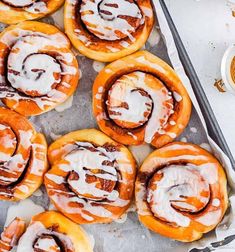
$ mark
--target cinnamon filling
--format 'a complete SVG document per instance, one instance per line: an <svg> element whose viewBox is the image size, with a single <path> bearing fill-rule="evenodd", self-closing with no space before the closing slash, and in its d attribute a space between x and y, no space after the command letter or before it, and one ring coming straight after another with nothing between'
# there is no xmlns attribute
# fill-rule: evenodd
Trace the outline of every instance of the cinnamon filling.
<svg viewBox="0 0 235 252"><path fill-rule="evenodd" d="M34 250L34 252L65 252L67 251L64 247L63 243L57 238L52 236L53 235L45 234L43 235L41 235L35 242L33 246Z"/></svg>
<svg viewBox="0 0 235 252"><path fill-rule="evenodd" d="M118 174L116 170L117 165L115 161L110 160L109 158L101 149L97 148L90 144L82 146L81 147L78 142L78 149L74 150L69 154L67 155L66 159L70 161L71 168L73 169L67 176L67 182L71 190L77 195L83 198L95 201L108 199L112 200L113 193L115 190Z"/></svg>
<svg viewBox="0 0 235 252"><path fill-rule="evenodd" d="M115 124L124 129L135 129L144 125L154 116L155 121L159 115L159 129L163 128L168 120L169 117L172 112L173 104L173 98L169 95L167 90L153 75L145 73L139 72L134 72L122 76L114 83L108 93L108 97L106 102L109 118L113 120ZM157 90L152 89L152 87L158 87L158 85L160 90L159 95L164 97L156 97ZM153 103L156 101L156 104ZM163 100L161 104L161 100Z"/></svg>
<svg viewBox="0 0 235 252"><path fill-rule="evenodd" d="M187 221L186 217L184 218L183 213L198 213L205 208L210 200L210 188L208 183L206 182L197 169L187 165L185 167L181 165L171 165L169 166L157 171L150 180L148 184L147 200L150 208L155 217L173 224L180 226L187 226Z"/></svg>
<svg viewBox="0 0 235 252"><path fill-rule="evenodd" d="M17 136L13 130L10 127L0 123L0 167L1 171L0 186L2 186L1 190L4 190L4 188L12 185L17 182L24 173L26 167L27 167L30 156L31 150L30 146L25 146L22 148L18 142Z"/></svg>
<svg viewBox="0 0 235 252"><path fill-rule="evenodd" d="M135 1L131 0L128 1L124 0L115 1L111 0L92 0L87 1L83 0L82 1L80 9L81 19L88 31L100 39L108 40L113 41L121 39L128 37L131 38L131 34L135 32L144 22L143 17L141 11Z"/></svg>
<svg viewBox="0 0 235 252"><path fill-rule="evenodd" d="M39 36L25 36L14 44L8 57L7 66L8 71L7 74L7 78L12 87L25 94L32 97L37 97L47 95L51 90L55 88L57 84L61 82L61 76L62 68L60 62L56 58L56 51L53 55L52 51L48 54L39 48L41 46L40 43L45 44L50 44L50 41L46 38Z"/></svg>

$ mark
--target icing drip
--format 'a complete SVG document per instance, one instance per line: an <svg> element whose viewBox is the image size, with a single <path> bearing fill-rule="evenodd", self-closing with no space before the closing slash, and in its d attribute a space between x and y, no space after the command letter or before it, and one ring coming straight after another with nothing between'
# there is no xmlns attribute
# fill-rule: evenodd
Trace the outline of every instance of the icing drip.
<svg viewBox="0 0 235 252"><path fill-rule="evenodd" d="M44 212L45 210L42 206L35 204L32 200L28 199L26 199L24 200L19 202L19 203L12 205L8 208L7 215L5 223L5 227L9 225L16 217L18 217L24 221L27 225L30 223L32 217L37 214Z"/></svg>
<svg viewBox="0 0 235 252"><path fill-rule="evenodd" d="M112 41L128 37L133 41L135 39L132 35L138 27L144 23L144 19L142 13L137 4L133 1L121 0L117 1L109 0L82 0L80 12L82 21L86 26L89 31L101 39L109 40Z"/></svg>
<svg viewBox="0 0 235 252"><path fill-rule="evenodd" d="M189 226L190 222L190 218L184 215L178 211L195 213L201 210L206 206L210 199L210 193L209 184L203 178L199 172L190 165L184 166L172 165L161 170L156 173L150 182L149 190L148 192L147 199L155 216L163 220L177 225L183 227Z"/></svg>
<svg viewBox="0 0 235 252"><path fill-rule="evenodd" d="M87 142L76 142L73 148L68 148L71 150L64 156L63 160L57 164L57 168L60 172L55 174L50 172L45 175L47 180L51 181L53 183L47 186L48 192L53 201L63 209L66 213L73 214L80 214L86 221L93 221L94 219L93 215L101 217L111 217L113 213L104 207L108 205L122 207L127 206L130 202L130 200L122 200L116 187L126 183L125 179L121 179L121 174L124 172L131 174L133 173L132 166L119 150L112 146L102 146L96 147L92 144ZM68 190L63 186L67 184L69 188ZM75 205L72 203L78 203Z"/></svg>

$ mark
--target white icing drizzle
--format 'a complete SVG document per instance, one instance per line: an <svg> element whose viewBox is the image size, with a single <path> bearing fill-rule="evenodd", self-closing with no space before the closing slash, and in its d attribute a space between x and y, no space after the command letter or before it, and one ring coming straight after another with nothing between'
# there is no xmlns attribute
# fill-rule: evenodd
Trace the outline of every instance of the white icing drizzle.
<svg viewBox="0 0 235 252"><path fill-rule="evenodd" d="M166 70L161 66L158 64L151 62L144 57L146 56L141 56L137 58L136 61L143 64L143 65L147 65L157 70L163 74L166 74Z"/></svg>
<svg viewBox="0 0 235 252"><path fill-rule="evenodd" d="M98 37L102 39L113 41L121 38L129 37L132 41L135 40L132 34L140 25L144 23L144 18L137 4L124 0L120 0L115 2L112 0L82 0L81 8L80 11L82 20L85 24L88 29ZM132 26L123 16L134 18L138 21L135 22L135 26Z"/></svg>
<svg viewBox="0 0 235 252"><path fill-rule="evenodd" d="M22 219L28 224L33 216L40 213L44 212L45 210L42 206L35 204L32 200L28 199L24 200L19 202L19 203L12 205L8 208L7 215L5 223L5 227L9 225L16 217L18 217Z"/></svg>
<svg viewBox="0 0 235 252"><path fill-rule="evenodd" d="M141 125L148 120L145 130L145 142L150 143L156 133L160 133L165 126L167 125L169 116L174 113L173 108L169 110L170 105L172 107L171 101L172 97L168 92L164 85L158 90L152 88L146 84L146 79L148 75L142 72L138 71L128 75L123 75L122 78L118 79L110 91L110 100L114 101L110 109L113 113L109 115L111 119L117 119L121 121L125 121L133 123L137 123ZM144 96L139 92L135 92L132 90L144 90L149 96ZM121 102L122 103L128 104L129 109L120 106ZM146 118L146 113L151 114L151 118ZM171 137L175 138L175 135Z"/></svg>
<svg viewBox="0 0 235 252"><path fill-rule="evenodd" d="M120 152L117 150L113 151L109 151L102 147L94 147L91 143L85 142L76 142L77 147L67 154L64 158L67 164L63 163L58 165L58 168L65 172L75 171L78 175L78 179L65 179L64 177L48 173L46 174L46 178L56 184L68 183L75 191L82 195L87 195L85 198L79 197L73 191L62 191L54 188L54 186L48 187L50 198L68 213L72 214L79 213L86 220L91 221L94 219L91 215L103 217L111 217L113 214L102 206L107 205L123 207L129 204L130 200L124 200L120 198L117 190L107 191L98 187L97 180L91 183L86 181L87 175L115 183L117 182L121 184L126 182L119 179L118 172L122 173L123 172L132 174L133 170L129 160ZM77 208L72 205L71 202L75 202L84 207ZM100 199L104 200L95 205L94 197ZM97 173L92 173L92 169L96 169ZM88 197L92 194L92 198Z"/></svg>
<svg viewBox="0 0 235 252"><path fill-rule="evenodd" d="M14 88L22 90L24 92L30 92L37 91L39 95L45 95L51 90L53 85L58 82L59 83L61 79L55 80L55 74L59 75L61 71L60 66L50 55L38 53L41 48L51 43L51 41L46 38L42 37L36 37L28 36L18 40L14 46L12 47L12 51L9 55L8 60L8 79L11 84Z"/></svg>
<svg viewBox="0 0 235 252"><path fill-rule="evenodd" d="M209 212L203 215L196 219L196 221L206 226L209 226L217 224L221 217L222 212L221 209L217 209L217 210Z"/></svg>
<svg viewBox="0 0 235 252"><path fill-rule="evenodd" d="M69 251L74 251L74 246L71 240L66 234L60 233L56 231L52 231L46 228L42 223L38 221L33 221L29 226L19 241L18 247L17 248L17 252L34 252L34 245L38 248L44 251L52 251L46 249L50 248L49 244L50 245L54 245L56 244L52 240L47 238L47 239L43 238L43 235L54 236L58 238L66 247ZM37 244L33 244L36 242L37 238L38 240Z"/></svg>
<svg viewBox="0 0 235 252"><path fill-rule="evenodd" d="M58 112L62 112L72 107L73 103L73 95L71 96L63 103L55 107L55 110Z"/></svg>
<svg viewBox="0 0 235 252"><path fill-rule="evenodd" d="M22 146L26 149L30 147L31 145L31 139L33 135L33 132L31 130L27 131L19 130L20 142Z"/></svg>
<svg viewBox="0 0 235 252"><path fill-rule="evenodd" d="M182 96L175 91L174 90L173 95L174 97L177 102L183 101L181 100L183 99Z"/></svg>
<svg viewBox="0 0 235 252"><path fill-rule="evenodd" d="M181 142L185 142L186 143L188 141L186 137L182 137L180 140Z"/></svg>
<svg viewBox="0 0 235 252"><path fill-rule="evenodd" d="M153 191L150 189L148 193L148 202L153 201L152 211L160 218L169 222L177 224L178 226L185 227L189 226L190 222L190 218L177 211L174 207L188 209L188 211L196 212L197 210L193 204L187 203L187 197L194 197L201 201L204 207L209 201L209 196L205 198L201 196L201 192L205 191L209 191L209 186L206 182L202 180L199 172L192 167L188 165L183 167L176 165L172 165L159 171L157 174L162 174L163 176L161 180L154 183L157 189Z"/></svg>
<svg viewBox="0 0 235 252"><path fill-rule="evenodd" d="M214 200L213 198L212 204L213 206L218 207L220 206L220 200L216 198Z"/></svg>
<svg viewBox="0 0 235 252"><path fill-rule="evenodd" d="M45 106L54 106L54 104L63 102L67 98L66 94L56 89L60 84L63 75L69 75L73 76L77 73L77 69L70 65L74 57L72 52L63 53L58 50L59 48L68 47L68 43L62 34L59 33L48 35L41 33L17 28L13 31L6 32L1 38L1 42L8 46L10 49L8 60L8 70L7 77L12 86L8 86L4 75L0 75L0 98L5 98L16 101L16 108L19 100L30 100L36 103L39 108L43 110ZM70 87L69 83L67 83L66 89ZM56 53L57 56L52 56Z"/></svg>
<svg viewBox="0 0 235 252"><path fill-rule="evenodd" d="M45 2L41 0L42 1L38 1L34 2L35 3L30 6L25 8L26 11L30 13L47 13L49 9L48 8L46 2Z"/></svg>
<svg viewBox="0 0 235 252"><path fill-rule="evenodd" d="M8 134L9 131L13 133L9 127L1 124L1 128L0 130L5 132L5 136L1 137L0 138L1 145L7 150L9 151L10 149L10 153L5 153L1 152L0 154L1 162L0 169L2 172L0 178L1 182L3 185L7 185L13 182L16 182L21 174L25 168L27 163L28 163L31 144L31 138L33 134L32 130L25 131L21 130L19 130L19 134L18 145L23 147L24 148L26 152L24 156L24 158L17 148L16 152L15 150L17 143L16 137L14 133L13 134L13 136ZM24 187L20 187L22 191L26 191L28 190ZM8 176L4 176L7 172ZM10 130L7 132L4 130Z"/></svg>
<svg viewBox="0 0 235 252"><path fill-rule="evenodd" d="M37 240L36 244L34 246L35 249L40 249L44 251L50 252L59 251L60 249L53 238L49 237L45 237L41 238L39 237Z"/></svg>
<svg viewBox="0 0 235 252"><path fill-rule="evenodd" d="M22 8L26 11L30 13L46 13L48 12L47 3L45 1L39 0L4 0L4 4L10 9L10 6L12 6L16 8ZM9 4L9 6L6 5Z"/></svg>
<svg viewBox="0 0 235 252"><path fill-rule="evenodd" d="M23 171L27 168L27 174L33 174L40 177L42 176L45 170L45 163L46 157L45 146L41 144L36 144L30 141L33 135L33 130L23 131L25 130L19 130L18 135L19 133L18 146L25 149L25 153L18 153L19 147L14 155L9 155L7 159L3 163L0 167L3 175L0 178L2 185L8 185L14 182L15 184L13 188L12 186L11 193L5 192L3 188L1 194L7 196L22 197L18 191L27 194L33 189L31 188L35 186L33 181L29 181L24 178L23 181L24 183L16 183L17 182ZM1 153L0 157L3 157ZM6 158L5 154L4 158Z"/></svg>
<svg viewBox="0 0 235 252"><path fill-rule="evenodd" d="M146 167L156 167L157 164L168 164L173 161L177 162L178 161L187 160L189 163L182 165L170 165L157 171L151 181L152 181L147 188L145 183L138 183L136 187L136 198L138 213L141 215L150 215L154 214L157 218L170 222L182 227L187 227L190 225L191 221L190 215L185 216L184 212L197 212L205 208L206 212L192 219L206 226L216 225L220 220L222 212L220 199L214 198L210 193L210 187L219 182L218 171L218 163L209 162L207 157L203 155L188 155L183 153L174 157L153 157L147 162ZM198 149L191 145L185 145L175 144L164 147L164 151L181 150L197 151ZM194 197L201 201L200 205L194 205L193 201L187 201L187 197ZM190 162L190 160L202 163L199 165L195 165ZM148 207L147 203L142 202L149 202L152 212ZM145 164L143 164L143 172L145 169Z"/></svg>
<svg viewBox="0 0 235 252"><path fill-rule="evenodd" d="M110 103L110 111L113 113L109 115L111 119L117 119L121 121L124 121L132 123L138 123L142 124L146 122L146 117L145 113L151 114L152 105L152 101L151 97L142 95L137 89L140 88L146 87L143 82L141 85L131 86L126 84L129 82L125 80L125 78L130 80L131 76L122 76L122 79L118 79L116 83L114 84L109 92L109 96L112 103ZM128 108L119 106L123 103L128 104ZM130 81L135 81L134 79ZM144 83L144 78L143 81Z"/></svg>
<svg viewBox="0 0 235 252"><path fill-rule="evenodd" d="M96 72L100 72L105 66L105 63L100 62L96 61L93 61L93 65L92 63L93 68Z"/></svg>

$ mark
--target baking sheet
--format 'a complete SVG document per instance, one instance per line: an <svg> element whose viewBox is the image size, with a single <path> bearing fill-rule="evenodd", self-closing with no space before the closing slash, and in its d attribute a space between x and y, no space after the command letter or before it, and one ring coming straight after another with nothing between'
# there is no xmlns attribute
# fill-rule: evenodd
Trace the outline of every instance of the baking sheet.
<svg viewBox="0 0 235 252"><path fill-rule="evenodd" d="M94 252L136 252L140 251L151 252L157 252L168 251L181 252L188 251L194 244L185 244L171 240L151 232L139 223L135 211L135 207L132 206L126 217L125 215L119 222L114 222L110 224L106 224L84 225L84 228L94 237L95 241ZM78 54L77 56L81 73L81 77L79 86L73 98L73 102L72 106L63 111L63 105L60 109L61 113L54 110L39 116L30 118L37 130L45 134L49 144L58 136L62 135L74 130L97 127L95 120L92 114L92 108L91 104L92 98L92 85L97 73L105 64L96 62ZM144 49L149 51L166 61L169 64L173 63L184 82L188 83L184 76L176 58L177 51L171 43L166 39L166 28L164 25L164 17L160 12L158 15L162 31L160 31L158 21ZM198 144L205 148L210 149L207 134L202 120L202 116L196 102L193 97L195 107L193 111L189 125L181 136L176 140L190 142ZM34 195L30 198L36 203L48 210L50 203L43 186L42 187L43 195L38 197ZM58 25L61 29L63 26L61 20L62 14L62 10L60 10L51 17L44 18L43 21L48 23ZM1 201L0 204L0 222L2 230L6 218L8 206L15 204ZM139 147L135 147L131 149L136 153ZM205 236L207 237L214 236L214 232ZM193 96L192 90L187 86L190 91L191 96ZM0 28L4 28L6 25L0 25ZM168 43L168 51L165 44ZM214 149L218 148L213 144ZM199 244L195 243L195 247ZM162 32L165 36L162 36ZM219 150L217 153L221 153Z"/></svg>

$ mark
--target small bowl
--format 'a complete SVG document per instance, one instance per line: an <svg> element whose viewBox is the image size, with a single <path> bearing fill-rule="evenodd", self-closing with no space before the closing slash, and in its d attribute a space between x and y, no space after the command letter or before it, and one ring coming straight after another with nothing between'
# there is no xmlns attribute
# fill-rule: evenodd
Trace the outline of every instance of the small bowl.
<svg viewBox="0 0 235 252"><path fill-rule="evenodd" d="M221 66L221 74L223 82L227 90L235 95L235 83L232 78L231 71L231 66L233 59L235 56L235 44L233 45L232 45L226 50L224 55L222 59Z"/></svg>

